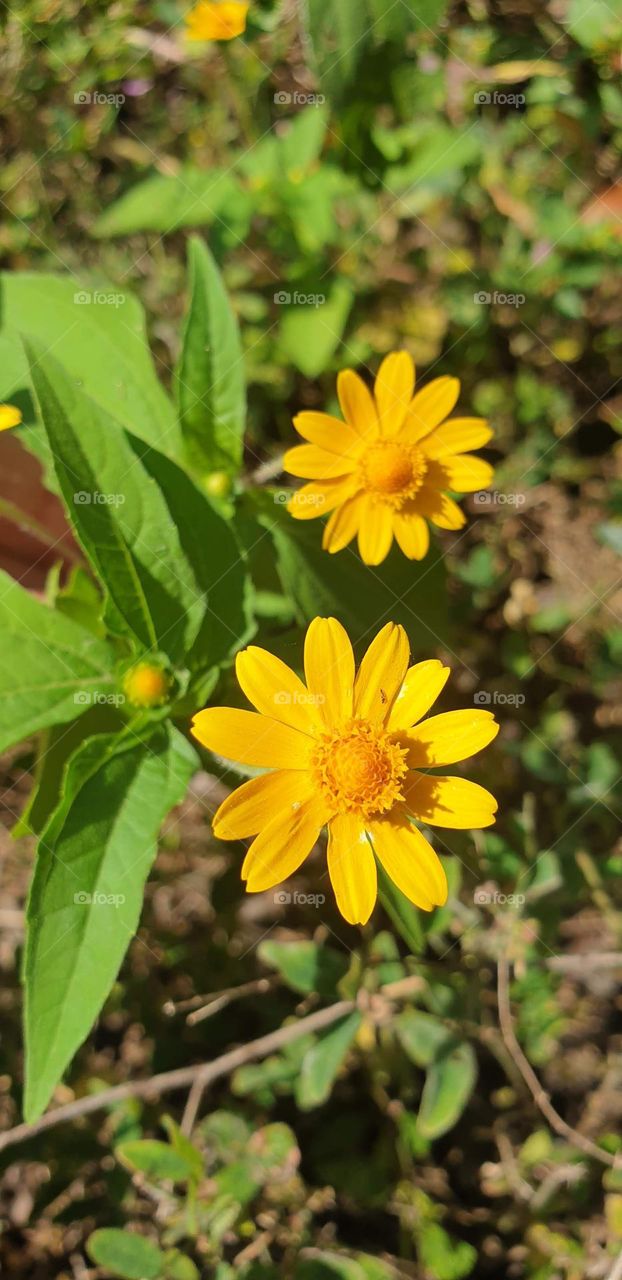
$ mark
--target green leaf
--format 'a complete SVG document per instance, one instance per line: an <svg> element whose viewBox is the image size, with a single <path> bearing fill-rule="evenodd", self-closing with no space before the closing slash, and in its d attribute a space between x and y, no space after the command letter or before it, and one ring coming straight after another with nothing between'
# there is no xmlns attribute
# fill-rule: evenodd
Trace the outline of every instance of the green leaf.
<svg viewBox="0 0 622 1280"><path fill-rule="evenodd" d="M193 749L172 726L160 726L146 743L105 735L87 741L69 764L63 800L41 838L28 910L28 932L25 965L26 1092L25 1113L29 1121L41 1114L70 1060L87 1035L104 1002L139 922L144 883L155 856L159 829L170 808L182 799L198 759Z"/></svg>
<svg viewBox="0 0 622 1280"><path fill-rule="evenodd" d="M181 438L173 405L157 378L147 342L142 305L131 295L108 282L82 288L72 277L30 273L7 273L0 275L0 401L19 404L27 425L36 422L34 401L30 389L30 374L18 334L28 333L53 354L96 405L141 438L175 457L180 450ZM26 445L41 453L39 431L28 429L19 434Z"/></svg>
<svg viewBox="0 0 622 1280"><path fill-rule="evenodd" d="M161 1275L164 1258L162 1251L151 1241L130 1231L112 1228L107 1228L94 1231L87 1243L87 1252L95 1264L121 1280L154 1280Z"/></svg>
<svg viewBox="0 0 622 1280"><path fill-rule="evenodd" d="M369 41L370 23L364 4L359 0L339 0L339 4L327 4L325 0L307 0L308 31L314 57L322 85L328 92L333 102L339 102L353 77L360 59Z"/></svg>
<svg viewBox="0 0 622 1280"><path fill-rule="evenodd" d="M308 623L316 616L336 616L346 627L354 644L368 644L379 629L389 620L404 625L410 640L413 654L429 655L448 642L447 600L443 559L434 545L420 564L407 560L395 546L386 561L376 569L364 565L355 549L350 547L331 556L321 548L322 520L297 521L276 500L282 494L275 494L272 503L268 495L254 500L260 507L260 522L271 531L276 549L277 569L285 592L295 603L300 624Z"/></svg>
<svg viewBox="0 0 622 1280"><path fill-rule="evenodd" d="M76 533L108 593L112 606L108 619L111 629L132 634L143 648L166 653L172 661L190 660L192 666L216 666L247 634L244 565L231 530L191 481L173 462L126 433L98 411L51 358L32 352L32 371L60 485Z"/></svg>
<svg viewBox="0 0 622 1280"><path fill-rule="evenodd" d="M168 1135L171 1145L175 1151L184 1161L186 1165L188 1178L192 1181L199 1181L203 1174L203 1158L201 1153L193 1143L170 1116L163 1116L162 1125Z"/></svg>
<svg viewBox="0 0 622 1280"><path fill-rule="evenodd" d="M200 1280L200 1275L198 1270L192 1259L182 1254L178 1249L173 1249L166 1252L164 1260L164 1268L162 1274L163 1280Z"/></svg>
<svg viewBox="0 0 622 1280"><path fill-rule="evenodd" d="M415 1064L422 1068L426 1068L439 1059L445 1051L455 1043L455 1038L445 1025L437 1018L420 1010L406 1009L395 1018L395 1031L404 1050Z"/></svg>
<svg viewBox="0 0 622 1280"><path fill-rule="evenodd" d="M350 287L343 281L339 281L330 287L326 295L314 289L301 288L293 292L285 291L276 294L276 299L288 299L281 321L280 343L285 356L306 376L312 378L319 376L328 366L341 341L353 302L354 296Z"/></svg>
<svg viewBox="0 0 622 1280"><path fill-rule="evenodd" d="M329 120L329 110L322 105L311 105L296 114L290 122L288 128L278 139L278 163L281 171L289 176L308 170L320 157L326 136Z"/></svg>
<svg viewBox="0 0 622 1280"><path fill-rule="evenodd" d="M344 955L332 948L309 941L282 943L268 940L261 943L258 948L259 959L277 970L293 990L305 995L315 993L325 996L334 996L337 985L348 969L348 960Z"/></svg>
<svg viewBox="0 0 622 1280"><path fill-rule="evenodd" d="M105 698L114 691L113 654L108 645L81 626L38 601L5 573L0 570L0 630L2 637L0 653L0 750L48 726L67 723L83 713L98 695Z"/></svg>
<svg viewBox="0 0 622 1280"><path fill-rule="evenodd" d="M132 187L102 213L93 226L92 234L100 238L123 236L149 230L166 233L185 226L195 227L213 224L222 215L230 229L240 238L244 238L249 226L252 202L232 173L219 170L204 171L187 165L176 174L152 174Z"/></svg>
<svg viewBox="0 0 622 1280"><path fill-rule="evenodd" d="M152 1181L169 1180L176 1182L184 1182L195 1180L197 1176L195 1164L171 1145L152 1139L137 1139L121 1143L115 1149L115 1155L129 1169L143 1173ZM200 1178L203 1166L200 1166L198 1175Z"/></svg>
<svg viewBox="0 0 622 1280"><path fill-rule="evenodd" d="M570 0L566 18L568 29L576 41L589 50L597 52L606 50L612 45L618 47L622 36L622 0Z"/></svg>
<svg viewBox="0 0 622 1280"><path fill-rule="evenodd" d="M196 237L189 241L190 302L179 363L176 372L176 390L182 431L189 457L195 466L209 472L220 469L235 473L241 466L246 415L246 401L244 359L238 325L217 266L207 246Z"/></svg>
<svg viewBox="0 0 622 1280"><path fill-rule="evenodd" d="M312 1109L324 1103L328 1098L337 1075L356 1036L362 1020L359 1012L355 1010L337 1025L321 1035L304 1057L299 1077L296 1083L296 1100L299 1107L304 1110Z"/></svg>
<svg viewBox="0 0 622 1280"><path fill-rule="evenodd" d="M421 955L425 950L426 943L418 909L412 904L390 878L385 871L381 864L377 859L378 893L380 901L390 920L410 950L414 955Z"/></svg>
<svg viewBox="0 0 622 1280"><path fill-rule="evenodd" d="M446 1232L439 1223L428 1222L417 1231L417 1248L420 1262L424 1272L438 1280L459 1280L471 1274L477 1262L477 1250L467 1242L457 1240Z"/></svg>
<svg viewBox="0 0 622 1280"><path fill-rule="evenodd" d="M396 5L393 0L367 0L373 24L373 34L376 39L405 39L410 32L434 29L440 24L448 7L448 0L402 0Z"/></svg>
<svg viewBox="0 0 622 1280"><path fill-rule="evenodd" d="M464 1112L475 1085L477 1074L477 1062L475 1052L469 1043L464 1042L447 1049L428 1070L422 1094L418 1118L418 1129L422 1136L428 1139L435 1139L452 1129Z"/></svg>

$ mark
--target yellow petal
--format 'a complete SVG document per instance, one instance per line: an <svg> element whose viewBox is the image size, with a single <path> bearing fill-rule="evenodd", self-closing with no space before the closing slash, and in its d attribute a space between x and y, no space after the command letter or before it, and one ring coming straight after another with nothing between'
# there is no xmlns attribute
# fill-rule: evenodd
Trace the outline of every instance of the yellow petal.
<svg viewBox="0 0 622 1280"><path fill-rule="evenodd" d="M303 411L294 418L294 427L305 440L331 453L358 456L363 448L363 441L356 431L347 423L329 415L312 411Z"/></svg>
<svg viewBox="0 0 622 1280"><path fill-rule="evenodd" d="M409 745L408 763L411 768L445 766L468 758L489 745L497 735L499 728L491 712L474 709L453 711L432 717L401 736L402 744Z"/></svg>
<svg viewBox="0 0 622 1280"><path fill-rule="evenodd" d="M324 529L322 545L324 549L331 553L336 553L348 545L357 534L364 505L363 495L357 494L336 509L329 518Z"/></svg>
<svg viewBox="0 0 622 1280"><path fill-rule="evenodd" d="M392 813L390 817L369 824L369 829L375 852L389 877L414 905L428 911L445 903L447 899L447 883L445 873L439 858L421 832L411 823L403 813Z"/></svg>
<svg viewBox="0 0 622 1280"><path fill-rule="evenodd" d="M346 420L356 431L360 436L373 437L379 435L379 424L374 400L368 388L358 374L351 370L344 370L338 376L337 386L338 396L342 412Z"/></svg>
<svg viewBox="0 0 622 1280"><path fill-rule="evenodd" d="M407 729L414 725L426 714L437 699L445 685L450 674L450 669L437 660L426 660L416 664L409 669L393 705L387 724L390 730Z"/></svg>
<svg viewBox="0 0 622 1280"><path fill-rule="evenodd" d="M206 748L227 760L253 767L303 769L307 767L310 752L313 746L313 739L294 728L262 715L234 708L208 708L195 715L192 724L192 734Z"/></svg>
<svg viewBox="0 0 622 1280"><path fill-rule="evenodd" d="M393 522L394 514L390 506L367 496L361 508L358 535L358 545L361 558L366 565L373 566L380 564L386 557L390 551L393 539Z"/></svg>
<svg viewBox="0 0 622 1280"><path fill-rule="evenodd" d="M306 679L309 691L316 699L319 712L326 725L337 726L352 716L355 666L352 647L348 636L342 625L334 618L315 618L308 628L305 641L304 660Z"/></svg>
<svg viewBox="0 0 622 1280"><path fill-rule="evenodd" d="M410 651L408 637L403 627L390 622L385 625L369 646L357 674L354 692L354 715L379 723L385 723L389 716L395 699L403 683L408 666Z"/></svg>
<svg viewBox="0 0 622 1280"><path fill-rule="evenodd" d="M22 415L20 410L15 406L8 404L0 404L0 431L12 428L19 425L22 421Z"/></svg>
<svg viewBox="0 0 622 1280"><path fill-rule="evenodd" d="M496 800L486 789L475 783L459 777L440 777L412 772L408 776L404 786L405 802L410 812L420 821L428 825L456 829L477 829L486 827L494 823L498 806Z"/></svg>
<svg viewBox="0 0 622 1280"><path fill-rule="evenodd" d="M412 357L405 351L391 353L383 360L376 379L374 391L382 435L390 436L396 434L403 424L413 396L415 381L415 371Z"/></svg>
<svg viewBox="0 0 622 1280"><path fill-rule="evenodd" d="M417 515L398 512L394 515L393 529L396 540L404 555L413 560L422 560L428 552L430 542L429 529L423 517Z"/></svg>
<svg viewBox="0 0 622 1280"><path fill-rule="evenodd" d="M239 787L221 804L213 820L213 830L218 839L237 840L256 834L270 823L276 814L290 810L310 797L312 790L311 776L306 770L287 770L275 771L250 780Z"/></svg>
<svg viewBox="0 0 622 1280"><path fill-rule="evenodd" d="M320 719L313 699L300 678L281 660L262 648L251 646L237 655L236 661L236 674L242 691L255 708L264 715L292 726L304 733L314 734L320 726Z"/></svg>
<svg viewBox="0 0 622 1280"><path fill-rule="evenodd" d="M375 906L377 891L377 872L373 854L360 819L348 814L334 817L329 824L328 859L328 868L338 907L345 920L351 924L366 924Z"/></svg>
<svg viewBox="0 0 622 1280"><path fill-rule="evenodd" d="M454 531L463 527L466 522L466 517L455 501L446 494L434 489L424 486L412 501L412 505L420 515L424 516L438 527Z"/></svg>
<svg viewBox="0 0 622 1280"><path fill-rule="evenodd" d="M186 17L187 35L190 40L229 40L245 31L249 4L240 0L221 0L214 2L207 0L201 0Z"/></svg>
<svg viewBox="0 0 622 1280"><path fill-rule="evenodd" d="M242 868L242 878L247 881L246 888L248 892L261 892L271 888L291 876L299 867L311 851L330 815L316 797L312 796L296 809L290 808L276 815L254 840L247 853Z"/></svg>
<svg viewBox="0 0 622 1280"><path fill-rule="evenodd" d="M492 438L493 432L484 418L458 418L447 421L437 428L421 442L421 450L427 457L438 458L457 453L461 453L482 447Z"/></svg>
<svg viewBox="0 0 622 1280"><path fill-rule="evenodd" d="M488 488L494 479L494 469L488 462L473 455L465 454L449 456L438 461L431 462L429 466L426 481L443 489L449 489L461 493L468 493Z"/></svg>
<svg viewBox="0 0 622 1280"><path fill-rule="evenodd" d="M349 476L344 479L327 480L323 482L310 483L301 487L287 504L288 511L297 519L311 519L319 517L328 513L351 496L356 488L354 479Z"/></svg>
<svg viewBox="0 0 622 1280"><path fill-rule="evenodd" d="M283 459L283 466L286 471L298 477L310 479L330 479L341 476L352 471L356 465L355 460L347 458L345 454L338 455L322 449L312 444L295 446L286 452Z"/></svg>
<svg viewBox="0 0 622 1280"><path fill-rule="evenodd" d="M425 437L449 415L456 404L460 390L460 381L454 377L444 376L434 380L414 396L404 424L404 431L408 440L413 443Z"/></svg>

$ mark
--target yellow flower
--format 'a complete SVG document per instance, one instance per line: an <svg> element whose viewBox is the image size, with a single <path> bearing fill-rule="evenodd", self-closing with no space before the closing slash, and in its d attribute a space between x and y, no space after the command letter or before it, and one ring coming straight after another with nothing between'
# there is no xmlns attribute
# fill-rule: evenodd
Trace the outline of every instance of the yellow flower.
<svg viewBox="0 0 622 1280"><path fill-rule="evenodd" d="M170 681L165 671L160 667L147 662L141 662L127 671L123 680L123 686L124 692L129 702L136 707L151 708L163 705L166 701L170 686Z"/></svg>
<svg viewBox="0 0 622 1280"><path fill-rule="evenodd" d="M245 32L249 4L236 0L222 0L216 3L209 0L200 0L185 17L188 38L192 40L229 40Z"/></svg>
<svg viewBox="0 0 622 1280"><path fill-rule="evenodd" d="M489 487L493 477L491 465L466 451L484 446L493 434L484 418L448 418L457 401L461 384L455 377L438 377L414 395L415 371L411 356L403 351L386 356L377 375L373 397L361 378L352 370L343 371L338 377L338 395L345 422L319 412L303 412L293 420L298 433L308 442L285 453L284 466L293 475L313 481L297 491L287 508L299 520L331 513L323 534L323 548L333 553L345 548L358 533L359 552L365 564L376 565L385 560L394 538L409 559L422 560L429 548L428 520L442 529L457 530L465 524L465 516L446 490L466 493Z"/></svg>
<svg viewBox="0 0 622 1280"><path fill-rule="evenodd" d="M315 844L323 827L328 826L328 869L340 912L351 923L366 923L373 909L377 890L375 854L392 880L415 905L426 911L447 901L447 883L439 858L411 819L433 826L470 829L491 825L497 806L494 797L480 786L460 777L435 776L419 770L454 764L490 744L499 729L490 712L477 709L444 713L422 721L445 684L450 670L434 659L409 667L409 643L403 627L388 622L370 645L356 674L352 645L342 625L334 619L315 618L308 630L304 649L305 684L288 666L265 650L251 646L238 655L235 669L243 692L259 713L232 708L210 708L195 715L192 732L201 744L227 760L270 771L243 784L222 803L213 821L215 835L230 841L256 835L243 863L242 876L250 893L268 890L296 872Z"/></svg>
<svg viewBox="0 0 622 1280"><path fill-rule="evenodd" d="M7 404L0 404L0 431L12 428L18 425L22 422L22 415L19 409L15 406Z"/></svg>

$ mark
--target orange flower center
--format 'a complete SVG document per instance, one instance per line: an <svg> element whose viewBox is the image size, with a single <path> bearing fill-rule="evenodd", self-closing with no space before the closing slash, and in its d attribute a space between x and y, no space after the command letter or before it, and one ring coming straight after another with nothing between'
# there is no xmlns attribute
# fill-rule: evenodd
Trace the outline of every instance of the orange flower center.
<svg viewBox="0 0 622 1280"><path fill-rule="evenodd" d="M427 466L425 458L415 446L411 446L392 441L381 441L369 448L364 456L361 467L361 478L363 487L373 496L385 501L398 508L408 499L413 497L420 488L425 477Z"/></svg>
<svg viewBox="0 0 622 1280"><path fill-rule="evenodd" d="M311 769L315 780L330 806L338 813L354 812L366 819L387 811L403 798L401 783L407 771L406 749L402 748L385 732L367 721L354 719L338 732L322 734L311 761Z"/></svg>

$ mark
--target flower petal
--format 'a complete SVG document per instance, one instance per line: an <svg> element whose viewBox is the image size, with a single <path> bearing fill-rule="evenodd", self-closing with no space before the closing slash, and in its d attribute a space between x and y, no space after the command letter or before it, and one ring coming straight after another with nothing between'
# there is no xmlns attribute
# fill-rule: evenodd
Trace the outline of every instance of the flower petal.
<svg viewBox="0 0 622 1280"><path fill-rule="evenodd" d="M365 496L361 510L358 534L358 545L361 558L366 565L373 566L380 564L386 557L390 551L393 539L393 512L390 506L382 502Z"/></svg>
<svg viewBox="0 0 622 1280"><path fill-rule="evenodd" d="M287 505L287 510L297 519L313 519L326 514L350 497L355 489L355 483L353 477L349 476L345 478L312 483L302 486L293 496Z"/></svg>
<svg viewBox="0 0 622 1280"><path fill-rule="evenodd" d="M486 419L473 417L474 418L458 418L447 421L437 428L420 443L422 451L428 458L438 458L457 453L461 453L482 447L492 438L493 432Z"/></svg>
<svg viewBox="0 0 622 1280"><path fill-rule="evenodd" d="M385 723L391 711L395 699L403 683L408 666L410 650L407 634L402 626L390 622L385 625L372 642L364 656L357 675L354 690L354 715L378 723Z"/></svg>
<svg viewBox="0 0 622 1280"><path fill-rule="evenodd" d="M461 777L442 777L422 774L414 771L408 775L404 786L405 802L410 812L420 821L428 825L457 829L477 829L486 827L494 823L498 804L492 794L479 785Z"/></svg>
<svg viewBox="0 0 622 1280"><path fill-rule="evenodd" d="M10 404L0 404L0 431L12 428L21 424L22 420L22 416L21 412L17 407Z"/></svg>
<svg viewBox="0 0 622 1280"><path fill-rule="evenodd" d="M324 722L330 726L337 726L352 716L355 667L353 650L348 636L342 625L334 618L315 618L308 628L305 641L304 660L306 679L309 692L316 698L318 710Z"/></svg>
<svg viewBox="0 0 622 1280"><path fill-rule="evenodd" d="M305 440L331 453L355 456L361 453L363 442L357 432L346 422L327 414L311 411L303 411L293 419L294 427Z"/></svg>
<svg viewBox="0 0 622 1280"><path fill-rule="evenodd" d="M329 479L345 475L353 470L356 464L354 460L349 458L344 454L331 453L312 444L308 444L293 447L286 452L283 459L283 466L286 471L298 477L312 479Z"/></svg>
<svg viewBox="0 0 622 1280"><path fill-rule="evenodd" d="M364 498L362 494L356 494L332 513L324 529L322 544L323 548L331 553L335 553L347 546L357 534L364 505Z"/></svg>
<svg viewBox="0 0 622 1280"><path fill-rule="evenodd" d="M430 540L429 529L423 517L417 515L399 512L394 515L393 529L395 537L401 550L409 559L420 560L424 558L429 548Z"/></svg>
<svg viewBox="0 0 622 1280"><path fill-rule="evenodd" d="M375 906L377 892L377 873L373 854L366 836L361 820L348 813L333 818L329 824L328 857L328 868L338 907L345 920L351 924L366 924Z"/></svg>
<svg viewBox="0 0 622 1280"><path fill-rule="evenodd" d="M270 717L311 735L320 728L320 719L312 698L300 678L281 660L262 648L251 646L239 653L236 659L236 674L242 691L255 708L265 716Z"/></svg>
<svg viewBox="0 0 622 1280"><path fill-rule="evenodd" d="M422 834L407 818L404 812L394 811L391 816L371 823L368 827L376 854L388 875L406 897L418 907L428 911L445 904L447 897L447 883L445 873L437 854Z"/></svg>
<svg viewBox="0 0 622 1280"><path fill-rule="evenodd" d="M434 489L424 486L418 494L412 499L412 505L418 514L424 516L438 527L449 530L458 530L466 524L466 517L455 501L446 494Z"/></svg>
<svg viewBox="0 0 622 1280"><path fill-rule="evenodd" d="M213 820L212 827L216 837L225 840L237 840L254 835L269 825L276 813L288 811L310 797L312 790L311 776L307 771L286 769L275 771L249 780L232 792L220 806Z"/></svg>
<svg viewBox="0 0 622 1280"><path fill-rule="evenodd" d="M449 415L456 404L460 390L460 381L454 377L444 376L434 380L413 397L404 425L404 431L408 440L413 443L425 437Z"/></svg>
<svg viewBox="0 0 622 1280"><path fill-rule="evenodd" d="M401 736L402 744L409 746L408 763L410 768L445 766L468 758L486 747L496 737L500 727L491 712L474 709L448 712L430 718Z"/></svg>
<svg viewBox="0 0 622 1280"><path fill-rule="evenodd" d="M375 383L374 391L380 424L382 435L391 436L398 433L403 424L413 397L415 382L415 372L413 360L407 351L399 351L388 355L381 364Z"/></svg>
<svg viewBox="0 0 622 1280"><path fill-rule="evenodd" d="M425 660L414 665L409 669L393 704L387 724L388 730L408 729L415 724L427 713L442 691L450 674L451 669L442 665L439 660Z"/></svg>
<svg viewBox="0 0 622 1280"><path fill-rule="evenodd" d="M235 708L208 708L195 715L192 724L192 735L206 748L227 760L253 767L303 769L307 767L310 752L313 746L313 739L294 728L263 715Z"/></svg>
<svg viewBox="0 0 622 1280"><path fill-rule="evenodd" d="M290 808L276 815L254 840L247 853L242 868L242 878L247 881L246 888L248 892L262 892L285 880L297 870L311 851L330 815L315 795L305 801L296 809Z"/></svg>
<svg viewBox="0 0 622 1280"><path fill-rule="evenodd" d="M337 389L341 410L346 420L359 436L376 437L379 433L379 425L375 403L370 391L359 375L352 370L344 370L338 375Z"/></svg>
<svg viewBox="0 0 622 1280"><path fill-rule="evenodd" d="M473 455L464 454L448 456L441 460L430 462L426 481L443 489L450 489L459 493L468 493L488 488L494 479L494 469L488 462Z"/></svg>

